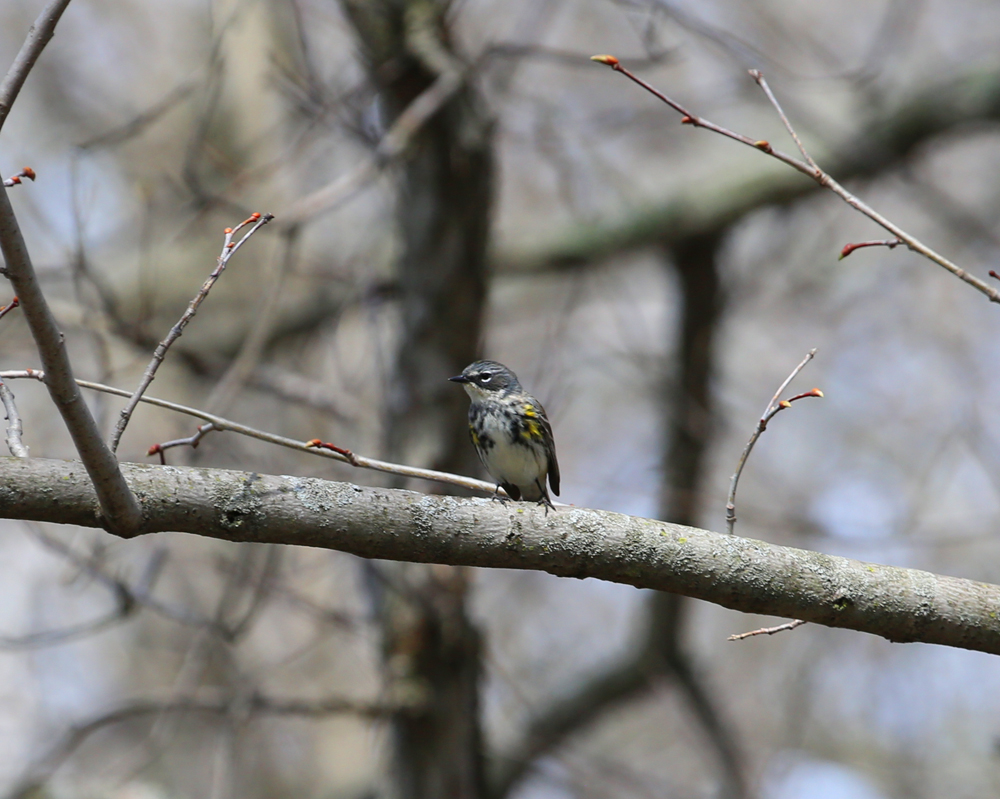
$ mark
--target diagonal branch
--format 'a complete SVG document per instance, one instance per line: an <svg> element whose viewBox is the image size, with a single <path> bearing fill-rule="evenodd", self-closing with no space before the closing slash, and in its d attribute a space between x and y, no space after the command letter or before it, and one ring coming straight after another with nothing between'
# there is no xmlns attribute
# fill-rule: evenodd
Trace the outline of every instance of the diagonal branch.
<svg viewBox="0 0 1000 799"><path fill-rule="evenodd" d="M71 0L50 0L29 30L28 34L19 52L0 86L0 127L1 129L27 77L41 53L53 36L57 24Z"/></svg>
<svg viewBox="0 0 1000 799"><path fill-rule="evenodd" d="M5 186L0 186L0 247L4 260L2 272L12 282L47 375L46 386L65 423L94 487L106 526L121 536L137 534L142 521L138 503L129 490L119 470L116 458L101 439L96 423L83 400L75 383L63 335L50 311L41 289ZM19 53L0 86L0 128L4 122L30 71L53 34L58 22L70 0L52 0L46 6L30 30Z"/></svg>
<svg viewBox="0 0 1000 799"><path fill-rule="evenodd" d="M255 213L234 228L226 228L224 244L215 267L178 321L156 348L139 384L120 413L119 419L110 441L111 450L116 451L126 427L144 392L152 382L170 347L182 334L184 329L195 315L199 307L226 267L229 261L238 250L258 229L275 217L270 214ZM240 230L249 225L253 225L238 241L233 241L233 236Z"/></svg>
<svg viewBox="0 0 1000 799"><path fill-rule="evenodd" d="M119 535L128 536L138 533L142 520L139 506L120 473L115 456L102 439L96 423L84 401L75 382L63 335L50 311L37 278L22 234L5 188L0 187L0 246L5 262L5 273L12 284L39 352L45 373L45 384L68 429L81 460L92 480L106 526Z"/></svg>
<svg viewBox="0 0 1000 799"><path fill-rule="evenodd" d="M756 140L718 125L696 115L621 65L618 59L610 55L599 55L591 58L624 75L682 115L681 123L704 128L765 153L809 177L819 185L831 191L852 207L901 240L910 249L945 269L986 296L990 301L1000 303L1000 292L979 278L969 273L929 247L869 206L856 196L847 190L830 175L817 166L806 153L804 161L775 149L766 140ZM767 85L763 76L758 70L752 70L750 74L772 100L800 148L801 143Z"/></svg>

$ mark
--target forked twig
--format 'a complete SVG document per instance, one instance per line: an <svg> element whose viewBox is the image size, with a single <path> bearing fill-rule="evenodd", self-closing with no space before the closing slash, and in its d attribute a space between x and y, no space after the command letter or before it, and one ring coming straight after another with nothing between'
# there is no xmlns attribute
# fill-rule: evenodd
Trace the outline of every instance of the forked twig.
<svg viewBox="0 0 1000 799"><path fill-rule="evenodd" d="M945 269L986 296L992 302L1000 303L1000 291L968 272L938 253L885 217L880 214L842 186L831 176L816 165L808 155L759 71L753 70L751 74L775 106L785 125L803 154L804 161L775 149L766 140L755 140L749 137L729 130L697 116L622 66L616 57L609 55L592 56L594 61L604 64L621 73L682 115L681 123L705 128L763 152L809 177L823 187L833 192L845 202L899 239L910 249Z"/></svg>
<svg viewBox="0 0 1000 799"><path fill-rule="evenodd" d="M147 456L159 455L161 464L166 466L165 451L172 448L182 446L190 446L192 449L197 448L202 438L208 433L216 429L213 423L205 423L207 424L197 426L195 434L189 437L177 439L161 443L154 444L147 450Z"/></svg>
<svg viewBox="0 0 1000 799"><path fill-rule="evenodd" d="M767 83L762 73L756 69L750 69L749 73L765 93L775 109L789 134L797 146L801 154L808 164L816 170L820 172L819 168L807 151L784 112L780 104Z"/></svg>
<svg viewBox="0 0 1000 799"><path fill-rule="evenodd" d="M726 508L727 533L733 535L736 521L735 504L738 482L750 454L757 440L766 429L768 423L776 414L791 406L791 402L810 397L823 397L823 392L816 388L781 401L780 396L795 378L815 355L815 348L808 352L801 362L797 365L779 387L768 404L740 457L737 468L732 477ZM764 628L746 633L730 636L728 640L737 640L762 634L772 634L787 629L793 629L807 622L795 620L775 628Z"/></svg>
<svg viewBox="0 0 1000 799"><path fill-rule="evenodd" d="M258 229L275 217L270 214L255 213L234 228L226 228L224 244L215 267L178 321L157 347L137 389L129 396L129 400L120 413L120 417L110 440L110 447L112 452L116 451L126 427L143 394L152 382L158 369L162 363L170 346L179 338L234 254ZM253 225L242 237L234 242L233 237L240 230L249 225Z"/></svg>
<svg viewBox="0 0 1000 799"><path fill-rule="evenodd" d="M804 358L789 375L779 387L765 409L755 429L743 450L732 478L726 508L727 532L732 536L736 522L735 507L736 495L739 479L754 445L765 430L769 422L776 414L790 406L792 402L809 397L823 397L823 393L818 388L814 388L808 392L796 395L786 400L781 400L780 396L791 382L814 356L816 352L815 348L808 352Z"/></svg>

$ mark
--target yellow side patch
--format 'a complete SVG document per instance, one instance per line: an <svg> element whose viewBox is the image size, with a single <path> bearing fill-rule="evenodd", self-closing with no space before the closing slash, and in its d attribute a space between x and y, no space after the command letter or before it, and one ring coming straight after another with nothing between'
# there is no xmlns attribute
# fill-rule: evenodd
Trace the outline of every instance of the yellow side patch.
<svg viewBox="0 0 1000 799"><path fill-rule="evenodd" d="M531 440L538 440L542 438L540 426L535 421L529 421L527 424L526 429L522 431L521 435L526 439Z"/></svg>
<svg viewBox="0 0 1000 799"><path fill-rule="evenodd" d="M533 418L537 417L537 414L532 404L525 404L523 407L523 412L525 416Z"/></svg>
<svg viewBox="0 0 1000 799"><path fill-rule="evenodd" d="M473 428L470 425L470 432L472 441L474 445L478 447L480 442L479 437Z"/></svg>

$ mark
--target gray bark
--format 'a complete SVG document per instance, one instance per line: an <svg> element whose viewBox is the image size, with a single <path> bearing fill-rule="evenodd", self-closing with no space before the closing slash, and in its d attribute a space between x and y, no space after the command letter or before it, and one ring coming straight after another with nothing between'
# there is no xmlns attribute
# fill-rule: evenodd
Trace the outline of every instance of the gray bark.
<svg viewBox="0 0 1000 799"><path fill-rule="evenodd" d="M123 473L142 506L146 532L177 531L230 540L325 547L369 558L470 566L542 570L562 577L591 577L690 596L740 611L793 618L875 634L892 641L935 643L1000 654L1000 586L910 569L880 565L611 512L565 507L548 513L533 504L425 495L409 491L364 487L309 478L275 476L223 470L122 464ZM100 527L101 521L93 488L82 464L70 461L0 458L0 517Z"/></svg>

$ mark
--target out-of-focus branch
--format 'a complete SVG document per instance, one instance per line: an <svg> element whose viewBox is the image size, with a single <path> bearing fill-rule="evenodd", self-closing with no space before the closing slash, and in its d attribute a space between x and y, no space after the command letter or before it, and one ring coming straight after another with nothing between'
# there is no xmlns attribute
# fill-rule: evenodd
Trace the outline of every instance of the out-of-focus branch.
<svg viewBox="0 0 1000 799"><path fill-rule="evenodd" d="M151 383L169 348L180 336L226 267L230 259L247 240L260 228L274 217L270 214L255 213L234 228L226 228L224 244L214 269L178 321L157 347L137 389L132 393L127 404L121 411L119 420L111 438L110 445L112 451L116 450L131 417L143 394ZM238 240L233 242L233 236L240 230L249 225L253 226Z"/></svg>
<svg viewBox="0 0 1000 799"><path fill-rule="evenodd" d="M696 115L621 65L616 57L608 55L599 55L592 58L621 73L682 115L681 123L705 128L725 137L761 151L811 178L819 185L830 190L852 207L897 237L911 249L945 269L983 294L993 302L1000 302L1000 291L962 269L880 214L842 186L827 173L814 164L811 158L801 160L777 150L767 141L754 139L727 129ZM801 144L791 127L761 73L751 69L750 74L766 93L801 148Z"/></svg>
<svg viewBox="0 0 1000 799"><path fill-rule="evenodd" d="M1 129L27 77L41 53L54 34L56 26L71 0L50 0L32 25L19 52L0 86L0 127Z"/></svg>
<svg viewBox="0 0 1000 799"><path fill-rule="evenodd" d="M225 640L232 640L231 632L211 618L187 609L164 602L153 595L154 586L166 562L167 550L162 549L155 552L136 582L131 584L107 571L103 564L93 557L79 552L64 542L37 529L34 535L43 545L71 563L93 580L101 584L115 595L117 602L116 614L109 614L109 619L125 620L142 607L164 618L185 626L206 630Z"/></svg>
<svg viewBox="0 0 1000 799"><path fill-rule="evenodd" d="M290 206L282 215L281 224L285 226L296 227L337 206L375 178L382 167L405 151L414 135L462 87L463 79L462 74L449 71L440 75L434 82L411 102L382 137L373 155L329 184L301 198Z"/></svg>
<svg viewBox="0 0 1000 799"><path fill-rule="evenodd" d="M5 438L6 444L12 456L22 458L29 458L29 450L22 442L23 426L15 402L15 397L7 385L0 379L0 402L3 406L7 422Z"/></svg>
<svg viewBox="0 0 1000 799"><path fill-rule="evenodd" d="M244 715L296 716L306 718L322 718L334 715L352 715L364 718L377 719L398 711L400 707L373 702L358 701L339 697L304 700L274 698L257 693L246 696L219 698L183 697L137 700L73 726L53 747L6 795L7 799L27 799L38 794L43 785L74 753L92 735L111 726L135 720L172 714L203 714L226 716L236 713Z"/></svg>
<svg viewBox="0 0 1000 799"><path fill-rule="evenodd" d="M144 395L139 401L200 419L211 424L214 430L232 432L269 443L332 459L358 467L401 476L443 483L492 494L497 490L492 483L436 470L426 469L387 462L358 455L349 450L315 440L303 442L256 429L197 409ZM23 378L45 381L44 371L30 369L0 372L0 379L9 380ZM81 387L123 397L132 396L128 391L89 381L77 380L77 384ZM194 440L193 435L190 439L178 440L177 446ZM159 454L155 445L148 454Z"/></svg>
<svg viewBox="0 0 1000 799"><path fill-rule="evenodd" d="M803 620L875 634L893 641L934 643L1000 654L1000 586L796 549L680 525L587 508L546 511L529 503L497 503L484 498L467 499L304 478L210 469L121 464L131 486L142 497L147 531L187 532L222 540L314 546L348 552L360 557L483 567L539 570L566 577L601 579L695 597L740 611ZM92 485L78 461L0 458L0 517L100 527Z"/></svg>

